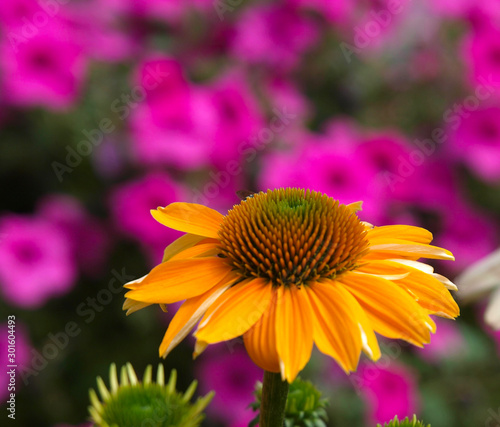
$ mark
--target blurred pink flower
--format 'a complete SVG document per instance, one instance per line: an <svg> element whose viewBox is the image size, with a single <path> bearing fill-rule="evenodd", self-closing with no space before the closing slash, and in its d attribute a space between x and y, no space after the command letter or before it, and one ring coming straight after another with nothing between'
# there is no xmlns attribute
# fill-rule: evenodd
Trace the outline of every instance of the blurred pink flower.
<svg viewBox="0 0 500 427"><path fill-rule="evenodd" d="M220 168L225 168L230 160L240 160L246 140L251 140L263 126L263 119L256 99L248 87L248 80L244 74L237 72L233 72L222 77L208 87L208 95L215 111L215 131L213 137L213 147L211 151L211 159L214 165Z"/></svg>
<svg viewBox="0 0 500 427"><path fill-rule="evenodd" d="M500 89L500 29L490 25L487 25L475 31L471 31L464 39L462 50L462 55L469 71L469 79L474 86L484 86L489 89L490 87L497 91Z"/></svg>
<svg viewBox="0 0 500 427"><path fill-rule="evenodd" d="M16 372L16 392L19 392L18 388L22 383L19 372L21 372L23 367L27 366L31 360L30 359L30 353L31 345L25 327L17 317L15 320L15 327L13 331L9 330L7 322L0 324L0 346L2 367L7 370L12 369L7 366L10 365L17 365ZM0 378L0 399L4 405L12 392L8 389L10 376L4 374ZM15 352L9 352L9 342L10 338L15 340L14 346ZM9 359L9 355L14 355L14 363ZM12 331L14 337L10 337Z"/></svg>
<svg viewBox="0 0 500 427"><path fill-rule="evenodd" d="M357 376L360 380L360 393L367 406L367 425L373 425L388 422L396 415L401 419L419 412L419 397L417 381L413 374L408 368L393 361L389 367L382 367L372 363L368 364L363 364L358 370Z"/></svg>
<svg viewBox="0 0 500 427"><path fill-rule="evenodd" d="M376 220L381 214L384 206L375 199L377 195L372 193L369 185L374 175L372 167L364 157L356 155L356 146L346 144L340 137L309 135L304 138L301 145L291 152L285 153L276 152L264 157L259 183L261 189L276 188L284 186L307 188L329 194L342 203L352 203L360 200L364 201L363 210L360 215L364 220L371 221Z"/></svg>
<svg viewBox="0 0 500 427"><path fill-rule="evenodd" d="M131 57L134 53L139 51L140 45L138 37L133 37L133 31L129 28L125 31L120 30L120 15L116 13L115 8L109 7L109 0L89 0L84 2L69 2L66 7L68 10L68 21L72 27L74 39L81 45L87 56L99 61L114 62L125 60Z"/></svg>
<svg viewBox="0 0 500 427"><path fill-rule="evenodd" d="M496 106L492 106L469 112L469 116L462 119L455 130L450 129L450 145L448 146L450 155L464 162L475 174L487 182L496 183L500 181L500 107ZM500 53L500 43L499 45L499 55Z"/></svg>
<svg viewBox="0 0 500 427"><path fill-rule="evenodd" d="M452 166L450 161L449 156L444 156L439 153L434 153L431 157L427 157L423 154L419 154L423 160L422 164L417 164L411 161L411 156L398 157L399 166L397 172L386 181L392 193L392 201L413 204L424 210L428 210L440 213L446 210L459 200L459 184L456 171ZM423 153L415 148L413 158L416 153ZM425 187L425 191L420 190Z"/></svg>
<svg viewBox="0 0 500 427"><path fill-rule="evenodd" d="M72 258L71 245L63 231L55 225L43 218L7 214L0 218L0 284L1 289L7 301L15 305L27 308L38 308L50 298L61 295L69 291L72 287L76 278L76 267Z"/></svg>
<svg viewBox="0 0 500 427"><path fill-rule="evenodd" d="M153 172L147 175L132 181L125 183L114 189L110 197L110 205L112 217L118 229L127 236L154 248L161 248L161 251L176 238L182 234L166 227L157 222L150 214L150 209L155 209L159 206L165 206L171 203L182 201L185 197L184 190L165 173Z"/></svg>
<svg viewBox="0 0 500 427"><path fill-rule="evenodd" d="M394 131L383 131L369 134L360 138L356 154L362 158L373 175L373 178L366 182L367 186L380 202L393 198L393 190L390 185L390 174L398 174L401 161L401 158L408 158L411 148L410 144L400 135Z"/></svg>
<svg viewBox="0 0 500 427"><path fill-rule="evenodd" d="M316 43L319 35L316 23L306 14L301 13L298 8L282 4L257 4L246 9L242 14L236 25L236 33L232 45L233 54L240 59L253 63L260 63L281 69L287 69L295 67L300 62L304 53Z"/></svg>
<svg viewBox="0 0 500 427"><path fill-rule="evenodd" d="M470 206L464 201L458 201L454 204L449 206L443 212L443 228L435 237L435 244L439 246L449 248L455 256L456 261L452 263L446 263L446 267L451 270L458 272L492 252L499 246L498 237L498 226L494 220L488 216Z"/></svg>
<svg viewBox="0 0 500 427"><path fill-rule="evenodd" d="M59 110L67 108L74 104L80 91L86 71L86 60L81 47L74 39L68 26L54 18L44 26L39 28L32 37L25 38L22 42L12 43L4 38L0 46L0 67L3 72L3 91L7 102L22 106L43 106L50 109Z"/></svg>
<svg viewBox="0 0 500 427"><path fill-rule="evenodd" d="M38 205L38 212L41 217L46 219L58 227L66 236L71 245L74 258L83 272L91 276L96 276L100 274L105 264L110 242L109 243L108 234L101 223L90 215L76 198L68 195L61 195L53 194L42 199Z"/></svg>
<svg viewBox="0 0 500 427"><path fill-rule="evenodd" d="M46 13L39 2L35 0L17 0L15 1L4 1L0 2L0 23L9 30L5 36L11 40L15 40L18 37L25 37L25 35L30 33L22 33L22 27L24 26L26 32L30 23L33 25L33 18L36 13L46 14ZM33 32L33 27L29 29Z"/></svg>
<svg viewBox="0 0 500 427"><path fill-rule="evenodd" d="M443 360L453 358L462 355L467 351L465 340L457 324L448 320L449 319L433 318L437 326L437 331L431 338L431 343L422 348L416 348L414 349L420 357L430 363L438 363Z"/></svg>
<svg viewBox="0 0 500 427"><path fill-rule="evenodd" d="M253 363L244 350L242 344L234 340L206 351L204 355L200 358L196 376L200 382L200 393L206 393L213 389L216 393L214 399L207 409L207 413L211 414L211 417L219 419L228 425L245 426L255 417L255 413L248 407L253 400L253 393L256 382L262 380L263 371Z"/></svg>
<svg viewBox="0 0 500 427"><path fill-rule="evenodd" d="M138 161L147 164L169 164L183 168L189 168L198 167L207 163L209 156L215 130L216 115L209 95L201 89L195 87L188 82L180 65L177 61L163 57L151 59L141 64L136 72L135 81L138 87L144 88L146 96L144 102L136 103L130 119L130 123L133 139L132 149Z"/></svg>

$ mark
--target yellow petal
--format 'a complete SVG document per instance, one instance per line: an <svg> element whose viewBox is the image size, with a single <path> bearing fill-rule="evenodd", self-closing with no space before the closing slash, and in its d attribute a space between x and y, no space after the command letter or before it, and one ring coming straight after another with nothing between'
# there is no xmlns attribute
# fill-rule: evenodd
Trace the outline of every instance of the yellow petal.
<svg viewBox="0 0 500 427"><path fill-rule="evenodd" d="M124 309L122 310L127 310L126 314L127 316L146 307L152 305L149 303L145 303L137 301L127 298L124 303L122 308Z"/></svg>
<svg viewBox="0 0 500 427"><path fill-rule="evenodd" d="M196 297L191 298L185 301L180 307L172 319L169 325L159 349L160 357L166 357L177 344L185 338L207 310L219 296L231 286L236 278L232 280L224 280L220 283L208 291Z"/></svg>
<svg viewBox="0 0 500 427"><path fill-rule="evenodd" d="M160 207L156 210L151 210L151 213L156 220L167 227L180 231L188 233L217 239L220 225L224 217L218 212L203 205L188 203L173 203L164 208Z"/></svg>
<svg viewBox="0 0 500 427"><path fill-rule="evenodd" d="M299 289L295 285L288 288L282 286L277 289L278 297L276 312L276 344L280 362L280 368L282 379L291 383L310 358L313 343L311 323L312 319L312 314L310 305L304 288Z"/></svg>
<svg viewBox="0 0 500 427"><path fill-rule="evenodd" d="M420 227L405 225L389 225L387 226L375 227L367 232L367 236L370 240L377 238L384 238L406 240L418 243L427 244L431 242L433 238L432 233L425 229Z"/></svg>
<svg viewBox="0 0 500 427"><path fill-rule="evenodd" d="M346 274L338 279L358 302L365 312L375 331L386 337L403 339L415 345L420 346L430 341L431 320L424 310L418 305L410 295L391 281L373 276L359 274L352 272Z"/></svg>
<svg viewBox="0 0 500 427"><path fill-rule="evenodd" d="M421 257L438 259L453 260L455 259L451 252L443 248L425 244L416 243L406 240L379 238L374 239L370 239L369 255L365 256L368 260L370 254L386 254L386 257L394 257L395 255L399 255L417 259Z"/></svg>
<svg viewBox="0 0 500 427"><path fill-rule="evenodd" d="M197 235L189 234L185 234L176 240L165 248L163 257L162 262L166 262L175 256L183 251L192 247L197 244L201 241L206 237Z"/></svg>
<svg viewBox="0 0 500 427"><path fill-rule="evenodd" d="M198 259L194 259L171 261L160 264L151 271L142 282L139 287L135 288L127 293L124 297L148 303L161 303L168 304L197 296L209 290L227 276L231 276L231 268L221 258L202 258Z"/></svg>
<svg viewBox="0 0 500 427"><path fill-rule="evenodd" d="M276 315L277 291L273 290L270 304L257 323L245 333L243 337L245 346L250 357L255 364L265 370L271 372L280 372L279 359L276 347Z"/></svg>
<svg viewBox="0 0 500 427"><path fill-rule="evenodd" d="M357 212L362 210L362 206L363 202L362 201L358 201L358 202L351 203L346 205L353 213L357 213Z"/></svg>
<svg viewBox="0 0 500 427"><path fill-rule="evenodd" d="M304 292L308 295L312 311L312 318L313 338L315 343L319 350L335 359L346 372L354 371L357 366L362 346L361 335L357 319L353 318L353 312L350 306L353 298L345 300L342 293L338 289L340 284L330 281L326 283L316 282L304 288Z"/></svg>
<svg viewBox="0 0 500 427"><path fill-rule="evenodd" d="M244 281L235 285L223 294L210 308L205 314L194 336L199 340L210 344L223 341L227 341L243 334L249 330L260 318L267 308L271 300L272 292L272 285L268 280L257 278Z"/></svg>

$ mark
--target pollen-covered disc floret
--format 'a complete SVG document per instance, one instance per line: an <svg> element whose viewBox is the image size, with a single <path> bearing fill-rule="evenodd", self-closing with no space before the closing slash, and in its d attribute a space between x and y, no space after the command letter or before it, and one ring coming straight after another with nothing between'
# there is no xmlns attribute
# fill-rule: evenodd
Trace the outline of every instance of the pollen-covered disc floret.
<svg viewBox="0 0 500 427"><path fill-rule="evenodd" d="M333 279L347 271L353 270L368 247L365 228L350 208L327 196L310 190L294 189L279 189L253 195L232 209L224 219L220 227L219 236L221 244L221 254L242 277L257 277L269 279L275 286L284 286L308 284L323 278Z"/></svg>

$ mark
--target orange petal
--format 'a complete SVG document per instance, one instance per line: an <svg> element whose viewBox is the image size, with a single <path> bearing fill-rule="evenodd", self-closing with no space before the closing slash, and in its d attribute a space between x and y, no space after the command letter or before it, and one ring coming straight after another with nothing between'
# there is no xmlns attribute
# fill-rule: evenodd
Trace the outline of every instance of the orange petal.
<svg viewBox="0 0 500 427"><path fill-rule="evenodd" d="M210 344L223 341L227 341L245 333L258 321L269 305L272 294L272 284L267 280L258 278L244 281L235 285L223 294L209 309L201 321L198 329L195 334L197 340Z"/></svg>
<svg viewBox="0 0 500 427"><path fill-rule="evenodd" d="M172 261L177 260L203 257L216 256L219 252L217 243L200 243L179 253L171 258Z"/></svg>
<svg viewBox="0 0 500 427"><path fill-rule="evenodd" d="M280 368L282 379L291 383L300 371L310 359L313 343L312 330L311 326L312 316L311 307L304 288L299 289L295 286L287 287L280 286L277 290L278 298L276 312L276 346L280 361Z"/></svg>
<svg viewBox="0 0 500 427"><path fill-rule="evenodd" d="M217 239L220 225L224 217L218 212L203 205L188 203L173 203L164 208L160 207L156 210L151 210L151 213L156 220L167 227L180 231L188 233Z"/></svg>
<svg viewBox="0 0 500 427"><path fill-rule="evenodd" d="M140 284L140 285L127 293L124 297L148 303L162 303L167 304L191 298L202 294L210 289L226 277L229 279L235 273L231 273L231 268L221 258L202 258L198 259L192 259L172 261L160 264L152 270Z"/></svg>
<svg viewBox="0 0 500 427"><path fill-rule="evenodd" d="M431 320L424 310L414 300L409 294L390 281L382 278L352 272L346 274L338 279L344 286L356 299L367 315L375 331L386 337L403 339L415 345L420 346L430 341Z"/></svg>
<svg viewBox="0 0 500 427"><path fill-rule="evenodd" d="M358 320L353 317L353 311L350 306L353 298L346 300L338 289L340 284L331 281L326 283L318 282L312 284L304 289L309 298L312 311L312 318L313 338L315 343L319 350L335 359L346 372L354 371L357 366L362 346L362 342L360 330L358 324Z"/></svg>
<svg viewBox="0 0 500 427"><path fill-rule="evenodd" d="M455 259L451 252L443 248L425 244L415 243L411 241L405 240L381 238L370 239L369 254L365 257L368 258L372 254L386 254L386 258L393 257L396 255L400 255L417 259L421 257L438 259L453 260Z"/></svg>
<svg viewBox="0 0 500 427"><path fill-rule="evenodd" d="M221 294L231 286L236 278L233 280L223 281L208 291L196 297L191 298L185 301L180 307L172 319L169 325L159 349L160 357L166 357L170 352L174 348L185 338L207 310Z"/></svg>
<svg viewBox="0 0 500 427"><path fill-rule="evenodd" d="M417 301L419 305L431 313L450 318L454 318L458 316L460 312L459 307L452 297L449 291L441 281L431 275L408 266L407 268L410 274L404 278L393 283L403 289L408 291L413 298ZM387 261L385 264L398 266L398 264Z"/></svg>
<svg viewBox="0 0 500 427"><path fill-rule="evenodd" d="M198 235L189 234L185 234L176 240L165 248L163 257L162 262L166 262L183 251L190 248L194 246L206 238Z"/></svg>
<svg viewBox="0 0 500 427"><path fill-rule="evenodd" d="M367 236L370 240L377 238L384 238L406 240L418 243L427 244L431 242L433 238L433 234L424 228L406 225L390 225L388 226L375 227L367 232Z"/></svg>
<svg viewBox="0 0 500 427"><path fill-rule="evenodd" d="M243 337L245 346L250 357L256 365L269 372L280 372L279 362L279 358L276 347L276 315L277 291L273 290L270 304L257 323L245 333Z"/></svg>

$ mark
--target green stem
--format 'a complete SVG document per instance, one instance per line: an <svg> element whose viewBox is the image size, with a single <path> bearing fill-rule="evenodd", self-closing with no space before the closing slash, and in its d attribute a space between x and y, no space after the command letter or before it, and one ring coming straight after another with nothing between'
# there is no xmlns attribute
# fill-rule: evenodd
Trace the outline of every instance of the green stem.
<svg viewBox="0 0 500 427"><path fill-rule="evenodd" d="M288 381L282 381L280 373L274 373L266 371L264 373L259 426L262 427L282 427L284 423L284 418L289 386Z"/></svg>

